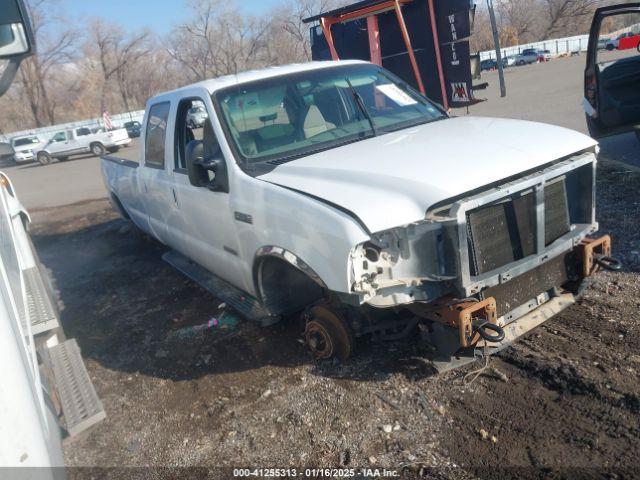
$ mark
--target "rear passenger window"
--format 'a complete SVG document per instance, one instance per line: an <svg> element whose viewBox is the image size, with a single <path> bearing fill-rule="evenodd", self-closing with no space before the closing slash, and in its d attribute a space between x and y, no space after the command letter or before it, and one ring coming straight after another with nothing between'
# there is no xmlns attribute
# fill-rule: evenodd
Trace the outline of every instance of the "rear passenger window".
<svg viewBox="0 0 640 480"><path fill-rule="evenodd" d="M165 142L167 123L169 112L170 102L164 102L153 105L150 109L147 123L145 141L145 164L154 167L164 167L165 155Z"/></svg>

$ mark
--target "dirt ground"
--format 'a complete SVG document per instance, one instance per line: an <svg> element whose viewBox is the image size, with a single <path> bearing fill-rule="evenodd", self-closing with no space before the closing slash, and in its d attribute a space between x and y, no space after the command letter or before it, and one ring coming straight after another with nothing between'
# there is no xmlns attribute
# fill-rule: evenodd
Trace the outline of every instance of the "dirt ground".
<svg viewBox="0 0 640 480"><path fill-rule="evenodd" d="M629 478L640 475L640 278L640 193L640 173L602 162L599 167L598 209L602 232L612 233L615 253L626 264L623 273L599 273L582 303L572 307L529 334L516 345L491 358L489 369L469 386L462 377L481 364L435 376L418 341L389 344L359 343L356 356L346 364L313 362L301 342L301 325L295 321L264 328L243 321L234 312L219 313L216 299L161 261L163 246L140 238L102 201L35 212L32 233L42 261L54 272L63 305L62 320L67 336L78 339L88 370L107 411L107 419L80 438L65 442L65 461L70 467L113 467L108 476L123 479L144 471L126 468L151 466L246 467L384 467L401 472L407 478ZM232 478L228 470L201 470L196 478ZM97 478L96 470L70 469L71 478ZM219 325L194 330L214 316Z"/></svg>

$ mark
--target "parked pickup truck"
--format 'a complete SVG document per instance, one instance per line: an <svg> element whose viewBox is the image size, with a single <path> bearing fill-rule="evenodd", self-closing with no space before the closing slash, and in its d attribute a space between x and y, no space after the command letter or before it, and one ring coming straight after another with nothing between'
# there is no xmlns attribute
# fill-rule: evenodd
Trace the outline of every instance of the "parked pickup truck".
<svg viewBox="0 0 640 480"><path fill-rule="evenodd" d="M388 71L363 61L340 61L278 67L209 80L149 99L143 123L143 146L138 163L107 155L102 160L102 172L115 209L145 232L171 248L164 258L247 316L268 322L302 312L307 344L317 358L349 357L356 337L370 335L377 339L397 339L418 334L435 347L434 361L441 366L474 359L475 349L495 351L575 302L584 280L600 265L615 268L608 237L592 238L598 227L595 217L594 194L597 143L585 135L559 127L515 120L467 117L453 118ZM197 100L203 103L209 115L198 139L188 124L188 111ZM533 136L546 139L543 143L526 141Z"/></svg>
<svg viewBox="0 0 640 480"><path fill-rule="evenodd" d="M56 158L62 161L66 160L71 156L81 154L91 153L96 156L104 155L107 151L111 152L115 152L122 146L126 146L131 142L127 130L123 128L104 132L99 131L95 133L88 126L56 132L49 141L42 145L36 154L36 158L43 166L51 163L52 159Z"/></svg>
<svg viewBox="0 0 640 480"><path fill-rule="evenodd" d="M45 143L41 138L36 135L27 135L29 136L16 137L12 138L10 142L15 153L13 158L15 163L19 163L31 161L35 159L34 151L38 151L41 146Z"/></svg>

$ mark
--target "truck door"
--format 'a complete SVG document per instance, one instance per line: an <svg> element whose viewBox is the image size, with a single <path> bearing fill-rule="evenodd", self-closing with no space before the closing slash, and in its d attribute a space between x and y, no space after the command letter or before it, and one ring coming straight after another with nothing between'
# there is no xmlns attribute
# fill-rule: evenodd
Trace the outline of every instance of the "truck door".
<svg viewBox="0 0 640 480"><path fill-rule="evenodd" d="M82 149L81 142L76 134L75 130L67 130L66 133L67 138L65 154L71 154L80 153L84 150Z"/></svg>
<svg viewBox="0 0 640 480"><path fill-rule="evenodd" d="M242 273L240 253L235 225L234 214L230 201L231 192L213 191L206 187L197 187L191 184L188 177L185 153L187 144L192 141L203 141L206 156L216 152L221 155L217 138L211 123L212 111L210 102L198 97L181 100L176 111L175 124L174 175L175 207L180 213L171 216L171 223L168 228L177 234L181 233L183 237L179 251L223 279L240 288L247 290ZM193 128L187 113L195 105L205 105L207 115L202 127ZM230 159L222 159L228 163Z"/></svg>
<svg viewBox="0 0 640 480"><path fill-rule="evenodd" d="M66 153L69 149L69 141L70 131L60 131L55 134L47 146L47 150L53 155L57 155Z"/></svg>
<svg viewBox="0 0 640 480"><path fill-rule="evenodd" d="M596 138L626 132L635 131L640 140L640 3L631 3L600 8L596 11L590 33L585 74L585 98L584 103L588 127L592 136Z"/></svg>
<svg viewBox="0 0 640 480"><path fill-rule="evenodd" d="M170 109L171 105L169 101L162 101L149 107L149 112L146 119L144 141L144 162L138 170L140 192L142 196L144 207L148 217L151 233L162 242L175 248L171 238L167 234L167 218L173 203L171 185L171 179L166 169L167 145L171 145L171 139L166 135Z"/></svg>

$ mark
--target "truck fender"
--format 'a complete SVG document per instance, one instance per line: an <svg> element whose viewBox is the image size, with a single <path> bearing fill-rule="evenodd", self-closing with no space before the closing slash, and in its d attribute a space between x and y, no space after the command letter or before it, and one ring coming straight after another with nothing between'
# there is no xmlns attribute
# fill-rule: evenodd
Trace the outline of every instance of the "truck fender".
<svg viewBox="0 0 640 480"><path fill-rule="evenodd" d="M307 263L291 252L281 247L275 246L263 246L256 252L253 264L253 279L256 293L260 301L270 314L277 315L287 315L303 309L313 302L323 297L328 290L325 283Z"/></svg>

